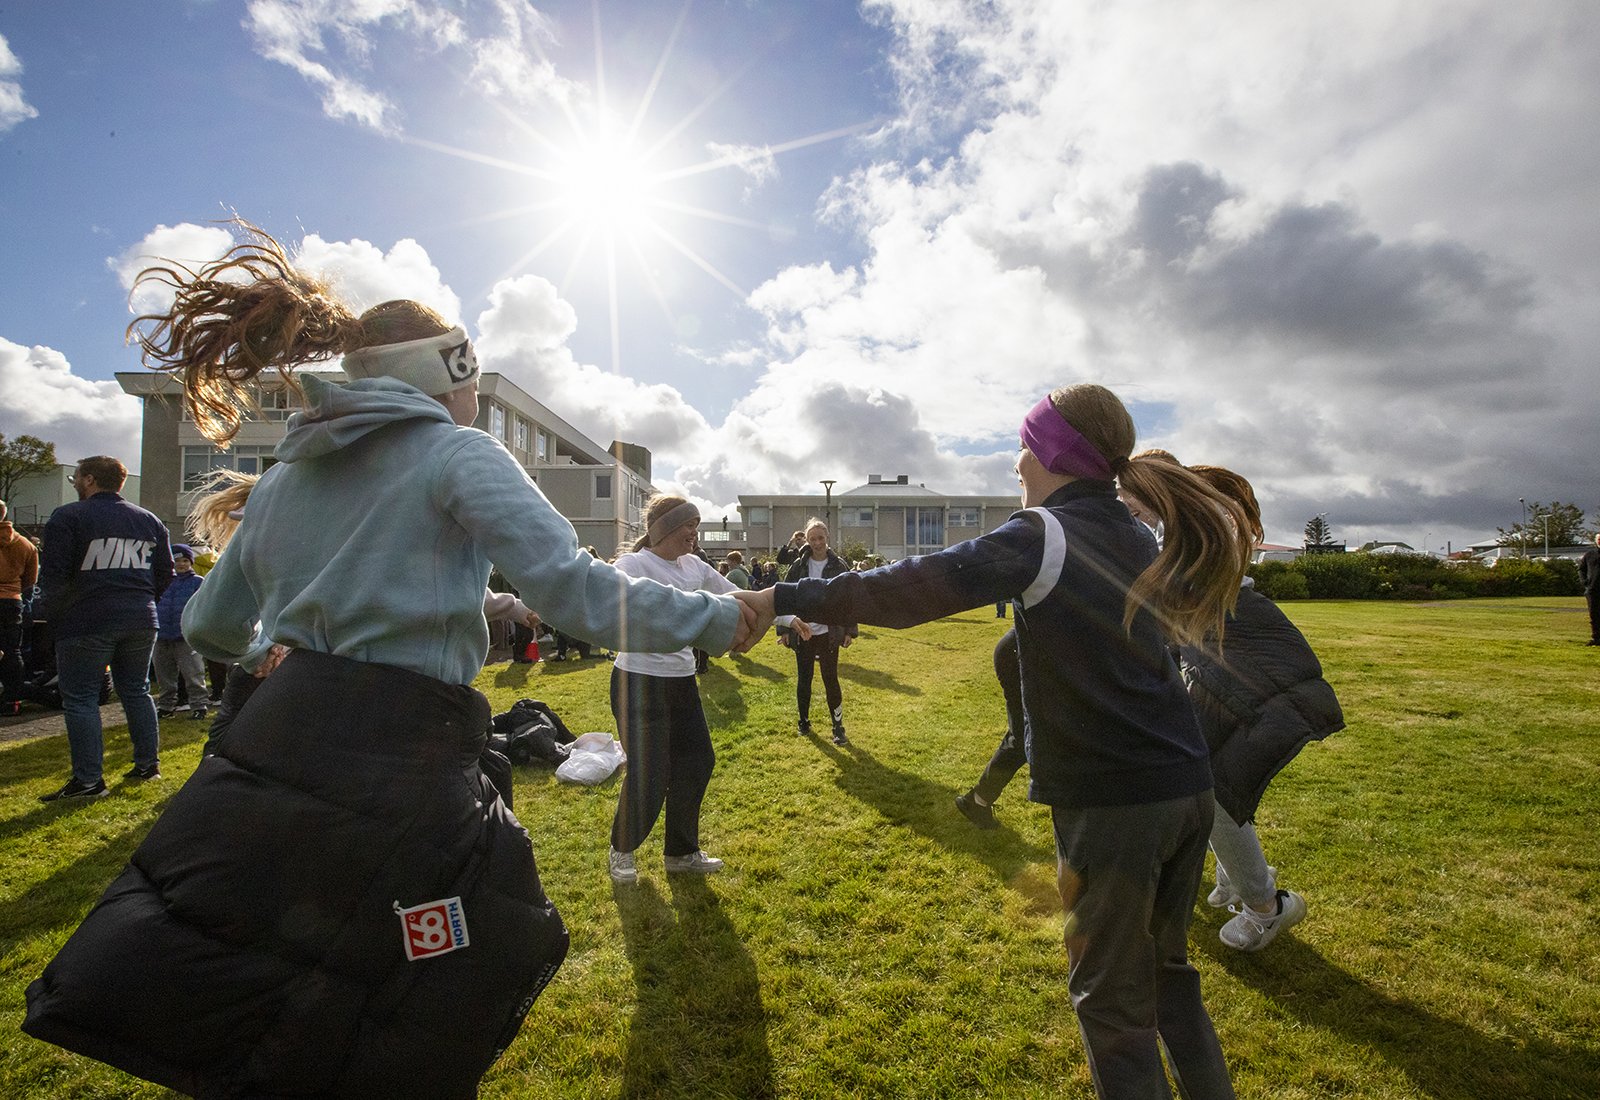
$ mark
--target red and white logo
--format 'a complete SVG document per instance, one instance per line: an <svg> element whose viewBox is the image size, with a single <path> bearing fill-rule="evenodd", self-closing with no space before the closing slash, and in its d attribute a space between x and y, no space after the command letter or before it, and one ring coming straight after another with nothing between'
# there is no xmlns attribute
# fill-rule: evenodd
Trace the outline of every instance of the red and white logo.
<svg viewBox="0 0 1600 1100"><path fill-rule="evenodd" d="M463 907L459 896L401 909L397 901L394 906L402 922L404 945L408 962L443 954L467 946L469 942Z"/></svg>

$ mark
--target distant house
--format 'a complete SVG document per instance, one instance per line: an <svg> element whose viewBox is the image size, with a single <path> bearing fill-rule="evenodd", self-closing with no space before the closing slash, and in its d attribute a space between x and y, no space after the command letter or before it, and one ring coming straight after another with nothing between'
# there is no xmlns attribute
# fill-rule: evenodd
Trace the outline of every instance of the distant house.
<svg viewBox="0 0 1600 1100"><path fill-rule="evenodd" d="M745 553L769 557L788 542L792 532L803 528L813 516L828 522L833 546L857 543L890 561L930 553L995 530L1022 508L1017 496L948 494L909 482L909 474L888 479L871 473L866 484L836 494L740 495L739 504ZM711 545L704 545L710 557L724 556ZM721 525L702 524L702 531Z"/></svg>
<svg viewBox="0 0 1600 1100"><path fill-rule="evenodd" d="M17 529L25 531L35 526L42 526L56 508L79 499L71 481L76 468L75 464L58 464L52 472L20 479L15 483L11 495L7 500L8 518ZM119 493L124 499L136 504L140 503L140 475L130 474ZM127 465L134 456L122 455L117 457Z"/></svg>
<svg viewBox="0 0 1600 1100"><path fill-rule="evenodd" d="M1385 554L1408 553L1416 553L1416 549L1406 543L1397 541L1373 541L1364 544L1359 548L1359 552Z"/></svg>
<svg viewBox="0 0 1600 1100"><path fill-rule="evenodd" d="M1518 547L1501 545L1497 541L1490 540L1473 544L1468 548L1473 559L1492 566L1502 559L1557 560L1580 560L1593 545L1550 546L1547 558L1543 543L1537 543L1524 550Z"/></svg>
<svg viewBox="0 0 1600 1100"><path fill-rule="evenodd" d="M1268 561L1275 561L1288 562L1295 560L1302 552L1302 547L1290 546L1261 542L1256 544L1252 557L1252 564Z"/></svg>

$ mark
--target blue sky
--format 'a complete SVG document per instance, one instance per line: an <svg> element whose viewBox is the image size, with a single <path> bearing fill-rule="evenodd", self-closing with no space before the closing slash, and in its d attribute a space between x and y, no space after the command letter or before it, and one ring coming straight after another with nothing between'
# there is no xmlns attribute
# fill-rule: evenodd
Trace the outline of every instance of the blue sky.
<svg viewBox="0 0 1600 1100"><path fill-rule="evenodd" d="M129 279L147 253L206 259L228 243L211 222L234 211L270 230L362 306L388 296L416 296L463 319L490 370L501 370L601 441L625 437L653 448L658 477L721 513L741 492L808 491L819 479L900 473L950 491L1005 492L1018 417L1051 386L1088 379L1112 385L1135 407L1146 442L1238 469L1258 485L1273 541L1295 541L1306 518L1326 510L1338 537L1458 543L1518 519L1517 497L1600 506L1584 455L1595 417L1600 275L1600 33L1584 2L1507 5L1469 0L1291 5L1261 2L942 0L533 4L517 0L155 0L0 8L0 431L55 438L67 458L99 449L137 454L137 409L107 380L138 362L124 345ZM584 147L623 146L636 139L572 191Z"/></svg>

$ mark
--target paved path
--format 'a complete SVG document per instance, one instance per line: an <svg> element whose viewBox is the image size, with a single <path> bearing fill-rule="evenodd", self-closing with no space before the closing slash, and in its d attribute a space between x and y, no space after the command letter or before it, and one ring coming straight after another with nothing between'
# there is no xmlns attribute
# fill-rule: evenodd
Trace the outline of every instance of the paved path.
<svg viewBox="0 0 1600 1100"><path fill-rule="evenodd" d="M29 740L65 733L64 711L58 710L45 710L32 704L24 704L20 714L14 717L0 718L0 742L9 742ZM119 703L113 702L101 708L102 725L106 728L126 724L126 718Z"/></svg>

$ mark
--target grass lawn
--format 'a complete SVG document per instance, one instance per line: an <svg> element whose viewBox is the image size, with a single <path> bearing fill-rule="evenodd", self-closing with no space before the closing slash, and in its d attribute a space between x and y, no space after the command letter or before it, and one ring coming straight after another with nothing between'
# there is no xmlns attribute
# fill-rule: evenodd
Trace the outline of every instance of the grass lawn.
<svg viewBox="0 0 1600 1100"><path fill-rule="evenodd" d="M996 807L1006 828L981 834L956 813L951 798L974 782L998 740L1005 716L989 653L1006 625L985 609L904 632L868 629L840 663L852 748L828 744L819 680L813 706L822 739L794 733L793 657L767 639L752 657L718 660L700 683L719 758L703 816L703 844L729 868L711 879L662 873L658 835L639 851L640 885L614 889L604 871L615 789L569 789L538 768L518 769L517 812L532 834L546 887L572 929L572 954L482 1088L483 1097L1088 1097L1092 1095L1069 1003L1048 811L1025 801L1025 772ZM1349 728L1306 751L1275 780L1257 824L1282 883L1309 898L1310 918L1257 956L1232 953L1215 938L1225 914L1198 906L1190 943L1241 1097L1600 1098L1600 652L1586 648L1581 598L1428 603L1285 603L1317 650L1344 706ZM115 786L112 798L67 808L36 801L68 773L63 736L0 747L0 1097L164 1097L162 1090L19 1034L24 990L82 917L197 761L201 737L181 719L163 722L163 781ZM610 730L606 662L488 666L478 681L499 712L524 695L549 701L575 731ZM120 776L131 756L125 728L109 729L107 776Z"/></svg>

